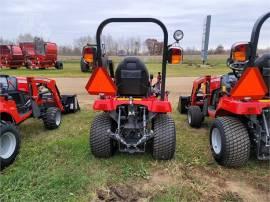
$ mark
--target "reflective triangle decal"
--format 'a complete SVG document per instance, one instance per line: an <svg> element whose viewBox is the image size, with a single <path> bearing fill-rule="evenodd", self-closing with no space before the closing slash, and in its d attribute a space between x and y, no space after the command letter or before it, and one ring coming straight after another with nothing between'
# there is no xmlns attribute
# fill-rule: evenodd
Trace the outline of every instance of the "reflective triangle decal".
<svg viewBox="0 0 270 202"><path fill-rule="evenodd" d="M96 95L103 93L103 94L108 95L116 95L116 87L113 81L109 75L108 74L105 68L101 67L99 67L95 69L90 78L86 86L87 87L85 87L89 94Z"/></svg>
<svg viewBox="0 0 270 202"><path fill-rule="evenodd" d="M232 97L239 98L250 97L254 99L259 99L263 98L266 95L267 91L267 87L261 74L261 73L257 67L250 67L246 69L242 75L234 88L232 89L231 94Z"/></svg>

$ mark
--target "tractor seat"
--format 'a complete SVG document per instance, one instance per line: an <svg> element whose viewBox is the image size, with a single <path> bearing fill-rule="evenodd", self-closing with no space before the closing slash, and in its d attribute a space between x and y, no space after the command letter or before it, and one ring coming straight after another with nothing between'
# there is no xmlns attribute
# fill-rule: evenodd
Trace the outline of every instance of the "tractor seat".
<svg viewBox="0 0 270 202"><path fill-rule="evenodd" d="M265 54L261 56L262 57L257 58L255 62L255 66L259 67L259 68L262 73L263 78L264 76L265 84L267 85L269 94L270 96L270 54Z"/></svg>
<svg viewBox="0 0 270 202"><path fill-rule="evenodd" d="M144 63L139 59L135 57L127 57L119 64L116 70L115 75L115 81L118 91L118 95L121 96L131 96L146 97L148 94L150 86L149 79L149 74L147 69Z"/></svg>

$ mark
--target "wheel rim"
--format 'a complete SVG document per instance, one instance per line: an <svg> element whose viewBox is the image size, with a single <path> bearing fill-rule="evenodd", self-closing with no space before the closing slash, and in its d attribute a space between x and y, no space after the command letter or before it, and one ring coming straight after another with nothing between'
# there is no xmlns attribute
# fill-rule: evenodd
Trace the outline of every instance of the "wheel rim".
<svg viewBox="0 0 270 202"><path fill-rule="evenodd" d="M59 126L61 122L61 112L58 111L56 114L55 121L57 122L55 122L57 126Z"/></svg>
<svg viewBox="0 0 270 202"><path fill-rule="evenodd" d="M191 124L191 113L189 111L187 117L188 115L188 123Z"/></svg>
<svg viewBox="0 0 270 202"><path fill-rule="evenodd" d="M15 135L11 132L5 132L0 138L0 157L3 159L7 159L11 157L15 150L16 146L16 139Z"/></svg>
<svg viewBox="0 0 270 202"><path fill-rule="evenodd" d="M221 136L220 132L218 128L214 128L212 131L211 137L212 147L215 153L218 154L221 152L222 145L221 142Z"/></svg>

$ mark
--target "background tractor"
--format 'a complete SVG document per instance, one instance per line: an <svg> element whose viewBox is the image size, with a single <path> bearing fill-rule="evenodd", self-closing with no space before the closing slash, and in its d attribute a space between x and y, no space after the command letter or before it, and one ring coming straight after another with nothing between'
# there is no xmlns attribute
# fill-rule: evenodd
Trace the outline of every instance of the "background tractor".
<svg viewBox="0 0 270 202"><path fill-rule="evenodd" d="M24 64L24 57L22 51L20 47L15 45L0 45L0 68L4 67L8 67L12 69L16 69Z"/></svg>
<svg viewBox="0 0 270 202"><path fill-rule="evenodd" d="M208 116L215 119L210 130L210 145L214 159L221 165L232 167L241 166L245 164L248 160L250 155L250 149L254 148L257 158L261 160L270 160L270 154L270 82L270 54L265 54L258 57L257 50L258 42L261 28L265 21L270 17L270 13L266 13L256 21L252 31L250 42L244 43L235 43L232 47L228 64L233 71L225 75L217 77L207 76L199 78L194 81L191 96L183 97L179 98L178 110L182 113L187 113L188 122L191 127L200 127L205 117Z"/></svg>
<svg viewBox="0 0 270 202"><path fill-rule="evenodd" d="M56 43L49 42L45 42L41 39L37 38L35 38L34 42L23 42L19 44L22 50L24 57L24 63L26 68L31 69L43 69L47 68L54 67L57 69L63 69L63 63L57 59L58 52Z"/></svg>
<svg viewBox="0 0 270 202"><path fill-rule="evenodd" d="M93 72L96 67L98 66L97 61L97 45L95 44L87 44L87 45L83 47L82 52L81 63L80 61L81 72ZM106 70L113 69L112 64L113 66L113 63L111 59L110 61L106 55L106 51L105 46L106 45L102 44L102 57L101 55L103 65L108 69Z"/></svg>
<svg viewBox="0 0 270 202"><path fill-rule="evenodd" d="M79 106L76 95L61 95L54 80L45 78L21 77L12 77L5 75L0 75L0 163L1 169L11 164L15 159L19 151L20 145L20 134L17 128L18 125L27 119L31 117L39 118L43 120L45 128L50 129L55 129L59 127L61 123L61 114L64 113L75 112L79 110Z"/></svg>
<svg viewBox="0 0 270 202"><path fill-rule="evenodd" d="M111 157L117 148L120 152L135 153L145 152L146 148L150 148L152 155L155 159L167 160L172 158L175 152L176 136L174 120L168 115L172 110L171 104L168 100L168 94L165 90L166 68L167 62L175 64L180 63L182 58L181 53L181 48L177 46L180 35L175 34L176 43L168 47L168 33L166 27L161 21L151 18L111 18L102 22L99 26L96 33L97 49L97 66L85 87L90 94L100 95L98 99L94 101L93 110L104 111L95 117L91 125L90 134L90 145L92 153L95 157ZM109 23L131 23L145 22L154 23L160 26L164 35L163 48L162 71L158 81L159 83L152 86L151 82L153 78L149 73L144 63L136 57L127 57L118 64L115 73L113 69L113 64L109 65L108 72L102 59L101 40L102 29Z"/></svg>

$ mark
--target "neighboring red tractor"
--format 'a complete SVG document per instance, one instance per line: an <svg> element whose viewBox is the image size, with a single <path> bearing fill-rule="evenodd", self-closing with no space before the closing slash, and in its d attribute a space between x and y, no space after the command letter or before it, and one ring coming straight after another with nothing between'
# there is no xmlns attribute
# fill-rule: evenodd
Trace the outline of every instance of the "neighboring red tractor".
<svg viewBox="0 0 270 202"><path fill-rule="evenodd" d="M270 160L270 93L269 89L270 85L270 54L265 54L259 57L257 55L257 46L261 28L264 22L270 17L270 13L267 13L257 20L253 28L250 42L233 44L229 60L229 65L233 71L220 77L205 76L195 80L193 86L191 97L180 97L178 108L181 113L187 113L188 123L193 127L200 127L205 117L208 116L215 119L210 131L210 144L213 156L218 163L222 165L231 167L242 166L248 161L250 154L250 148L254 148L258 159L263 160Z"/></svg>
<svg viewBox="0 0 270 202"><path fill-rule="evenodd" d="M80 64L81 68L81 72L93 72L94 70L97 66L97 45L95 44L87 44L87 45L83 47L82 52L81 62ZM112 66L113 64L111 59L110 61L106 55L105 46L106 45L102 44L102 56L101 56L103 64L108 70L114 67L109 67Z"/></svg>
<svg viewBox="0 0 270 202"><path fill-rule="evenodd" d="M59 127L61 122L61 113L75 112L79 110L79 106L76 95L60 95L59 91L54 80L44 78L22 77L12 77L4 75L0 75L0 165L1 169L11 164L15 159L20 147L20 134L16 126L31 117L39 118L43 120L45 128L50 129L54 129Z"/></svg>
<svg viewBox="0 0 270 202"><path fill-rule="evenodd" d="M87 45L83 47L82 52L83 57L81 57L81 62L80 64L81 68L81 72L92 72L96 66L97 65L93 62L96 61L96 45L87 44Z"/></svg>
<svg viewBox="0 0 270 202"><path fill-rule="evenodd" d="M137 153L145 152L147 147L150 148L152 155L155 159L168 160L173 158L175 152L176 136L175 125L173 119L168 115L172 110L171 104L168 100L168 94L165 90L166 68L167 62L175 64L180 63L181 57L180 52L180 48L176 46L170 46L168 51L168 35L166 27L161 21L151 18L111 18L102 22L99 26L96 33L97 49L97 60L98 64L86 86L87 91L91 94L99 95L98 99L94 101L93 109L104 112L95 117L91 125L90 134L90 145L92 153L95 157L99 157L104 158L112 156L114 152L117 148L120 152ZM151 86L152 77L150 77L147 69L144 63L136 57L127 57L119 64L114 74L113 69L110 69L110 77L102 60L101 41L101 34L104 27L108 24L115 22L119 23L130 22L143 22L154 23L160 26L164 34L164 40L161 82L159 78L158 84ZM178 43L180 35L174 34L175 38Z"/></svg>
<svg viewBox="0 0 270 202"><path fill-rule="evenodd" d="M47 68L54 67L57 69L63 69L63 64L62 62L57 60L57 46L55 43L47 42L43 42L45 41L36 38L34 42L24 42L19 44L22 50L24 57L24 63L26 68L31 69L43 69Z"/></svg>
<svg viewBox="0 0 270 202"><path fill-rule="evenodd" d="M23 66L24 62L24 57L20 47L15 45L0 45L0 67L8 67L12 69L16 69L19 67Z"/></svg>

